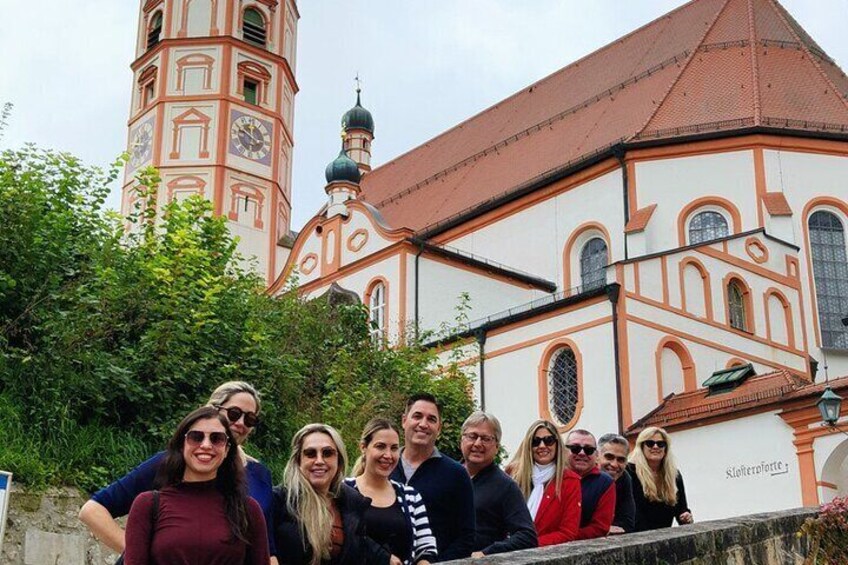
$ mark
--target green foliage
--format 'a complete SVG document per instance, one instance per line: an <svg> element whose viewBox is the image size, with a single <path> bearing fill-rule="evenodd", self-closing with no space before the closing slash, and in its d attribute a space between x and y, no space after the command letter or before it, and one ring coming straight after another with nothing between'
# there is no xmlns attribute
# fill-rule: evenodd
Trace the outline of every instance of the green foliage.
<svg viewBox="0 0 848 565"><path fill-rule="evenodd" d="M821 506L818 516L806 520L798 533L799 536L808 536L810 543L810 551L805 563L811 565L832 565L848 563L848 497L841 497Z"/></svg>
<svg viewBox="0 0 848 565"><path fill-rule="evenodd" d="M0 153L0 322L0 430L5 440L0 449L0 467L14 471L18 480L30 485L69 484L91 489L114 479L163 445L181 417L201 403L219 383L229 380L246 380L258 388L263 396L262 421L247 450L266 461L279 479L293 432L307 422L323 421L340 428L353 454L363 424L377 413L399 421L406 397L413 392L430 391L445 402L445 425L440 448L455 454L460 424L472 409L469 382L453 361L432 376L435 354L415 345L390 349L375 347L368 333L367 313L362 305L332 306L324 299L305 301L292 292L275 298L265 294L263 281L246 268L223 218L213 216L211 205L200 197L160 206L158 173L151 168L138 174L138 203L128 232L122 219L104 210L108 186L120 172L120 161L106 173L84 166L72 156L30 148Z"/></svg>

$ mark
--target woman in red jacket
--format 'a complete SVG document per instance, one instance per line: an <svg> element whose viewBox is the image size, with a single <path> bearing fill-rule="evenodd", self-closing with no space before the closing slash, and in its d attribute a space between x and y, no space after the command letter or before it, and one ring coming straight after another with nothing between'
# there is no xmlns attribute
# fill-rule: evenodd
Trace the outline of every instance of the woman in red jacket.
<svg viewBox="0 0 848 565"><path fill-rule="evenodd" d="M567 468L563 445L556 427L552 422L545 420L538 420L531 425L513 458L507 467L507 471L517 483L524 496L537 531L539 546L556 545L577 539L581 513L581 488L579 476Z"/></svg>

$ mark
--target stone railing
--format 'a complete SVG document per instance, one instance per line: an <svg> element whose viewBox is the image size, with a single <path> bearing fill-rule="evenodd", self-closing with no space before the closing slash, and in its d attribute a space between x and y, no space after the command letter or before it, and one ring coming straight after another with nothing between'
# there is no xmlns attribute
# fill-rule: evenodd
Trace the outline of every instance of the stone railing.
<svg viewBox="0 0 848 565"><path fill-rule="evenodd" d="M802 508L796 509L693 524L693 525L566 544L493 556L477 560L457 560L449 563L472 565L504 564L517 565L701 565L777 565L802 564L807 553L807 540L795 535L805 519L815 514L815 509Z"/></svg>
<svg viewBox="0 0 848 565"><path fill-rule="evenodd" d="M815 509L803 508L700 523L689 526L567 544L488 557L484 559L453 561L470 565L503 564L520 565L714 565L775 565L802 564L807 552L807 541L796 534L804 520L815 514ZM77 518L77 512L86 498L73 489L60 489L41 494L29 493L13 490L0 563L11 565L102 565L113 563L116 556L94 540Z"/></svg>

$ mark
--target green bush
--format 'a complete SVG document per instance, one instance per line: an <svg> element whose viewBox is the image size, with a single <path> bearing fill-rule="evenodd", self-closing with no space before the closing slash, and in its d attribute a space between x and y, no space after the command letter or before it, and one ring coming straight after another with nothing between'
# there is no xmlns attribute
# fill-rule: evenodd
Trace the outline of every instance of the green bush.
<svg viewBox="0 0 848 565"><path fill-rule="evenodd" d="M13 471L18 481L35 487L64 483L92 489L111 481L163 446L180 418L207 399L209 392L225 380L246 380L258 388L264 399L261 422L247 450L265 460L279 479L293 432L307 422L323 421L338 427L353 452L364 422L377 413L399 421L406 397L413 392L431 391L445 401L445 429L440 447L455 454L460 423L472 409L469 380L453 365L432 378L434 354L415 345L391 349L374 347L369 336L367 313L362 305L331 306L327 300L304 301L293 291L276 298L266 295L262 280L244 268L224 218L213 216L210 203L197 197L156 209L158 174L150 168L139 175L140 208L132 216L134 228L127 233L122 220L102 208L110 183L118 176L120 162L105 173L85 166L71 156L28 148L0 153L0 301L0 431L6 441L0 448L0 467Z"/></svg>

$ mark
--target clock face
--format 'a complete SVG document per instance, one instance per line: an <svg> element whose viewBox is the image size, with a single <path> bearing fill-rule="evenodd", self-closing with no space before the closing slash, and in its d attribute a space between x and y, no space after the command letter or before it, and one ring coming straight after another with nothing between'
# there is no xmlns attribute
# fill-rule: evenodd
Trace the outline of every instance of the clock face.
<svg viewBox="0 0 848 565"><path fill-rule="evenodd" d="M271 134L267 123L252 116L241 114L232 121L230 132L231 142L231 152L249 159L262 162L268 161L271 145Z"/></svg>
<svg viewBox="0 0 848 565"><path fill-rule="evenodd" d="M152 153L153 127L151 122L146 122L136 129L132 137L130 145L130 164L134 170L150 159Z"/></svg>

